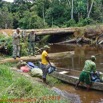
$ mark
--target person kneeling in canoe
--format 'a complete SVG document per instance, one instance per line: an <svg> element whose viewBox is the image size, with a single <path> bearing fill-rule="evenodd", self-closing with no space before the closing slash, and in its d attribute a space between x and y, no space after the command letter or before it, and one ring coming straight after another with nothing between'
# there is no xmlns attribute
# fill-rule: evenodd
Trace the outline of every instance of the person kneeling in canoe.
<svg viewBox="0 0 103 103"><path fill-rule="evenodd" d="M91 85L92 84L91 79L90 73L92 72L95 73L96 71L96 63L95 65L96 58L93 54L90 58L90 60L86 60L85 63L84 67L79 77L79 80L76 84L75 88L77 88L80 83L86 83L87 90L89 90L89 89Z"/></svg>

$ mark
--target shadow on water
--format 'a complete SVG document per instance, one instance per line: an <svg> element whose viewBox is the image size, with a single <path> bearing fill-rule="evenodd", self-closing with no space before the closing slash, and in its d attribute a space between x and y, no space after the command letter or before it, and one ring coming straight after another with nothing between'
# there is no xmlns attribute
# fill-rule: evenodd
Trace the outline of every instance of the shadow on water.
<svg viewBox="0 0 103 103"><path fill-rule="evenodd" d="M57 67L59 67L73 69L81 71L84 65L85 60L90 58L91 55L95 55L96 57L96 61L97 69L98 71L102 71L103 73L103 49L102 45L100 48L100 46L98 47L86 45L78 45L70 44L72 45L68 44L62 45L54 44L56 45L51 45L51 51L49 52L61 52L70 51L74 51L74 55L71 57L68 56L68 55L62 58L55 58L55 60L53 60L53 61ZM74 87L68 84L65 84L57 86L58 88L66 91L70 93L73 93L79 95L79 97L82 99L80 100L84 102L81 103L103 103L103 92L99 91L96 91L92 90L88 92L87 93L86 89L84 89L80 88L79 90L75 90Z"/></svg>

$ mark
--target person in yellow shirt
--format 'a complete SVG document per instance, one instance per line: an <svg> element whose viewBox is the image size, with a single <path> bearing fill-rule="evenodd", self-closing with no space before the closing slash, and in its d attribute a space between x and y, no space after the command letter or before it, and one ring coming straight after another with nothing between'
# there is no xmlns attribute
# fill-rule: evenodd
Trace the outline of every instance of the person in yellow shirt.
<svg viewBox="0 0 103 103"><path fill-rule="evenodd" d="M47 83L46 80L46 76L48 72L48 69L51 65L50 60L48 55L48 51L50 48L50 47L46 45L45 44L44 49L42 53L41 60L41 67L43 74L42 79L43 77L43 82Z"/></svg>

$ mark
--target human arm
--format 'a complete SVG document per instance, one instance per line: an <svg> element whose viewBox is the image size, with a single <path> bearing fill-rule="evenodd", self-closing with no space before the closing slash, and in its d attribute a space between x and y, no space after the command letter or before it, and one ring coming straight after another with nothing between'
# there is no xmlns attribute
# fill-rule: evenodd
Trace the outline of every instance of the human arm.
<svg viewBox="0 0 103 103"><path fill-rule="evenodd" d="M47 52L45 51L43 51L42 55L45 59L44 58L46 65L48 62L51 66L50 59Z"/></svg>
<svg viewBox="0 0 103 103"><path fill-rule="evenodd" d="M95 75L96 71L96 63L95 65L94 63L93 68L92 70Z"/></svg>
<svg viewBox="0 0 103 103"><path fill-rule="evenodd" d="M20 35L15 32L13 34L13 38L15 39L20 38Z"/></svg>
<svg viewBox="0 0 103 103"><path fill-rule="evenodd" d="M48 55L44 58L46 58L47 62L51 65L49 56Z"/></svg>

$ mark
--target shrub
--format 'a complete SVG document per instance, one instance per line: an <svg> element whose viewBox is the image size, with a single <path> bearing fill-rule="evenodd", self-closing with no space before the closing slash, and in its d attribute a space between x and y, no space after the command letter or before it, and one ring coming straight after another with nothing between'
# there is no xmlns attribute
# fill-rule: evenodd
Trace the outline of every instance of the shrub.
<svg viewBox="0 0 103 103"><path fill-rule="evenodd" d="M0 37L0 44L4 47L2 48L1 49L2 54L3 53L7 53L7 54L11 55L12 51L12 38L10 37L6 37L6 36L1 34ZM6 50L7 48L7 52Z"/></svg>
<svg viewBox="0 0 103 103"><path fill-rule="evenodd" d="M41 38L41 42L45 44L46 42L47 44L48 39L49 41L50 35L46 35Z"/></svg>
<svg viewBox="0 0 103 103"><path fill-rule="evenodd" d="M12 45L12 38L10 37L8 38L7 39L7 47L8 55L12 55L13 48Z"/></svg>
<svg viewBox="0 0 103 103"><path fill-rule="evenodd" d="M20 55L25 56L23 55L28 55L28 46L27 42L23 42L25 43L19 43L21 44L20 47L21 45L20 49L21 47Z"/></svg>
<svg viewBox="0 0 103 103"><path fill-rule="evenodd" d="M67 24L67 27L74 26L75 26L76 22L74 19L70 19L66 24Z"/></svg>
<svg viewBox="0 0 103 103"><path fill-rule="evenodd" d="M14 73L9 70L11 69L8 69L8 66L10 66L10 64L6 64L6 66L2 64L0 67L0 73L2 80L2 81L6 83L8 80L8 82L12 81L13 74Z"/></svg>
<svg viewBox="0 0 103 103"><path fill-rule="evenodd" d="M93 24L96 22L92 19L90 18L86 18L84 19L80 19L78 23L77 22L77 26L83 26Z"/></svg>

